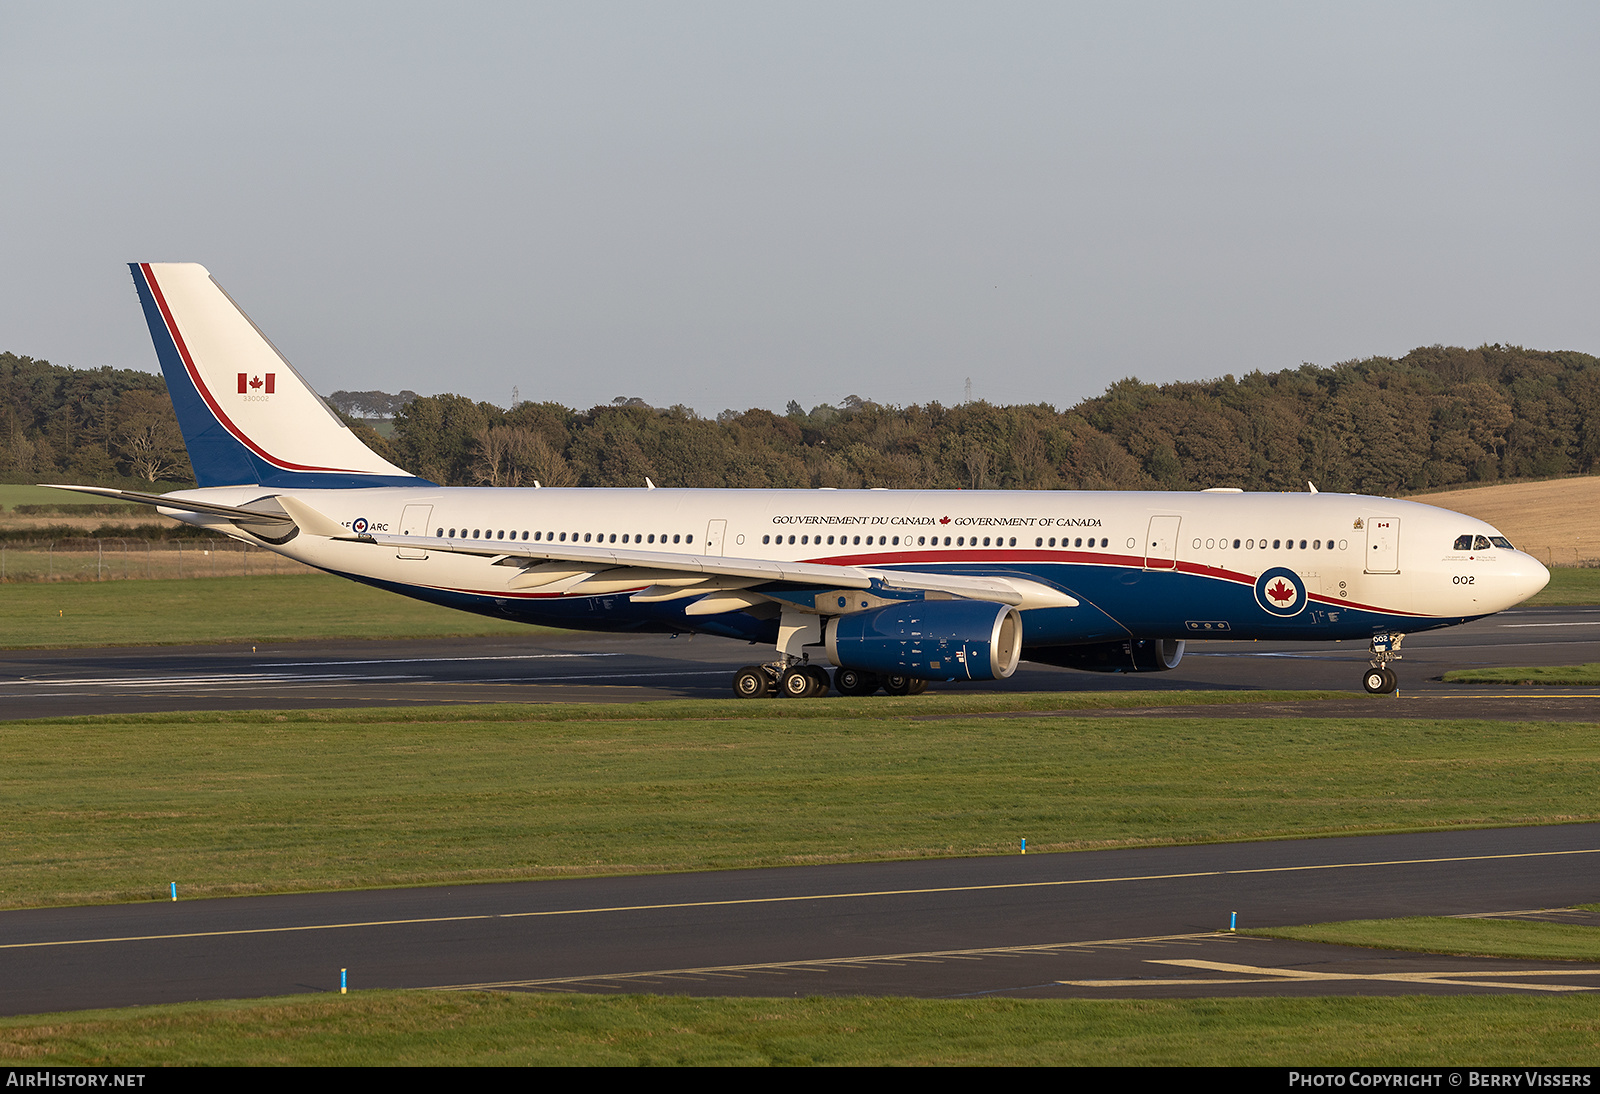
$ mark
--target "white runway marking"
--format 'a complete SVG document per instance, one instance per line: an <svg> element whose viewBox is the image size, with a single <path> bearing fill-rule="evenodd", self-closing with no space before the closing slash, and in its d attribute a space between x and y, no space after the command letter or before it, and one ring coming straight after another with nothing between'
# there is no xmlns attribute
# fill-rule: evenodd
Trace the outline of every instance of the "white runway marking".
<svg viewBox="0 0 1600 1094"><path fill-rule="evenodd" d="M1595 985L1519 983L1516 978L1563 976L1586 976L1600 978L1600 969L1464 970L1369 973L1344 972L1340 973L1269 967L1190 959L1156 959L1147 963L1243 975L1207 978L1156 978L1056 981L1063 986L1106 988L1115 987L1150 987L1274 984L1301 982L1355 981L1498 988L1515 988L1532 991L1564 992L1597 990Z"/></svg>

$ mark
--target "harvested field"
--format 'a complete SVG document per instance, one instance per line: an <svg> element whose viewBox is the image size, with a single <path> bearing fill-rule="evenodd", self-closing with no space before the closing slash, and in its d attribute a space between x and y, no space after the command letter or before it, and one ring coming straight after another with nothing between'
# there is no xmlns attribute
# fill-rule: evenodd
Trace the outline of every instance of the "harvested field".
<svg viewBox="0 0 1600 1094"><path fill-rule="evenodd" d="M1600 475L1539 482L1506 484L1410 496L1411 500L1470 515L1494 524L1519 548L1554 566L1600 565Z"/></svg>

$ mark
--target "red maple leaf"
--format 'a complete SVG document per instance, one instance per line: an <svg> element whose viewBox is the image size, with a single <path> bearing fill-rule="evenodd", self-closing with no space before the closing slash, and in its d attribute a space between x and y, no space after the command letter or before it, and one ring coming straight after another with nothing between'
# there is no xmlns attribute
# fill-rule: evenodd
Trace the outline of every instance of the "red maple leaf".
<svg viewBox="0 0 1600 1094"><path fill-rule="evenodd" d="M951 519L947 516L941 518L939 523L943 525L949 524Z"/></svg>
<svg viewBox="0 0 1600 1094"><path fill-rule="evenodd" d="M1293 600L1297 595L1295 589L1280 578L1271 586L1267 590L1268 595L1278 602L1287 602Z"/></svg>
<svg viewBox="0 0 1600 1094"><path fill-rule="evenodd" d="M259 389L262 385L263 382L259 376L250 379L249 386L252 388Z"/></svg>

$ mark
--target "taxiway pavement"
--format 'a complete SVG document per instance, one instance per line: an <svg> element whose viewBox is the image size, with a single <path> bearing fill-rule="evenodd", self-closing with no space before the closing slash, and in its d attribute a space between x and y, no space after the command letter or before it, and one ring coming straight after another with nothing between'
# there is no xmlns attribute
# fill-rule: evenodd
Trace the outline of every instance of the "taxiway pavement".
<svg viewBox="0 0 1600 1094"><path fill-rule="evenodd" d="M632 702L652 699L730 697L732 674L771 650L713 638L531 632L525 637L403 641L318 641L286 644L0 651L0 718L10 719L124 712L512 702ZM1367 697L1359 686L1368 655L1362 643L1193 642L1178 669L1155 674L1098 674L1024 663L1009 681L934 684L942 691L1060 691L1326 689L1352 693L1348 710L1322 706L1318 713L1417 716L1551 718L1593 718L1600 707L1600 688L1475 688L1444 684L1438 677L1453 668L1600 663L1600 607L1517 609L1459 627L1408 636L1398 668L1400 699Z"/></svg>
<svg viewBox="0 0 1600 1094"><path fill-rule="evenodd" d="M12 1014L136 1004L337 990L341 968L355 987L678 993L702 995L888 994L941 997L1000 995L1028 998L1600 991L1600 965L1442 957L1250 938L1224 933L1234 912L1243 927L1391 916L1525 913L1594 900L1600 889L1600 824L963 859L916 861L0 912L0 1012Z"/></svg>

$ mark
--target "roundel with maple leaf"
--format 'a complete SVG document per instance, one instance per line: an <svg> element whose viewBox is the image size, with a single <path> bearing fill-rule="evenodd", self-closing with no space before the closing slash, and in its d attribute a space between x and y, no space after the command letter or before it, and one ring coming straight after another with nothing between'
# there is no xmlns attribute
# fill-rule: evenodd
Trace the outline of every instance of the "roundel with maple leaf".
<svg viewBox="0 0 1600 1094"><path fill-rule="evenodd" d="M1255 596L1260 605L1274 615L1285 617L1296 615L1306 606L1308 598L1303 580L1292 570L1282 567L1274 567L1261 574L1255 584Z"/></svg>

